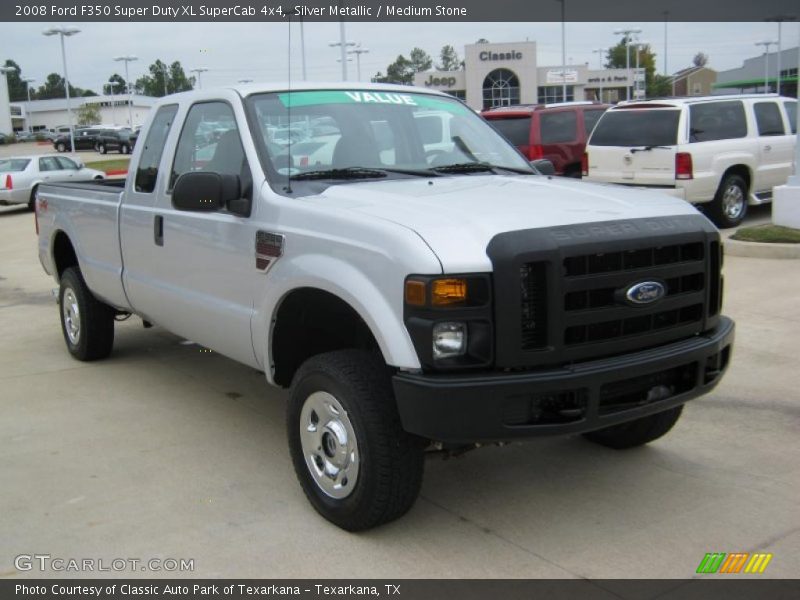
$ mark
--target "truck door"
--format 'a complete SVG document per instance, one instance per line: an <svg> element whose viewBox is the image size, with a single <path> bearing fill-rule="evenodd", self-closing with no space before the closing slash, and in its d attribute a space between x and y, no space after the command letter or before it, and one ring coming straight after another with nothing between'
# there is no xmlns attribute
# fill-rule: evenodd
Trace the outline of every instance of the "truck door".
<svg viewBox="0 0 800 600"><path fill-rule="evenodd" d="M787 135L779 106L776 101L757 101L753 106L757 129L759 145L760 158L758 170L756 174L756 192L771 192L773 187L784 184L791 173L794 150L794 136Z"/></svg>
<svg viewBox="0 0 800 600"><path fill-rule="evenodd" d="M250 322L253 311L253 291L257 275L254 252L257 227L249 219L224 210L217 212L192 212L176 210L172 204L172 190L178 176L191 171L206 171L240 176L243 195L252 195L252 176L243 149L239 127L232 106L224 101L199 101L188 109L170 166L164 165L165 186L157 186L156 200L151 213L147 215L149 238L144 256L150 257L141 268L143 275L132 287L131 303L157 323L179 335L242 362L254 364L255 360L251 337Z"/></svg>

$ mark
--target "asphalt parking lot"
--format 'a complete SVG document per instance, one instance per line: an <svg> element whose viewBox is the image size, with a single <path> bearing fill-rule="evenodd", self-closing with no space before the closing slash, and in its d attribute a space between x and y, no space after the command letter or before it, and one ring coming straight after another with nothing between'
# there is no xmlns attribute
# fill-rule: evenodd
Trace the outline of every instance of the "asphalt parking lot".
<svg viewBox="0 0 800 600"><path fill-rule="evenodd" d="M57 153L51 143L24 142L12 144L0 145L0 157L35 155ZM122 158L128 159L129 155L122 155L116 152L110 152L104 155L94 151L85 150L65 154L74 158L79 158L83 163L105 160L110 160Z"/></svg>
<svg viewBox="0 0 800 600"><path fill-rule="evenodd" d="M483 449L452 460L429 459L420 500L405 518L373 531L349 535L321 519L306 502L292 470L284 432L284 393L267 387L262 374L189 344L159 328L145 330L135 317L118 325L115 352L109 360L90 364L73 361L65 349L51 289L55 286L38 264L32 215L21 208L0 209L0 534L0 578L63 576L63 572L17 571L13 558L22 553L67 558L195 559L193 573L129 573L124 575L218 577L691 578L706 552L769 552L775 555L762 577L787 578L800 574L800 372L797 361L800 334L798 261L726 258L726 313L737 320L737 339L729 374L713 394L690 403L675 430L650 446L623 453L595 446L579 438L557 438Z"/></svg>

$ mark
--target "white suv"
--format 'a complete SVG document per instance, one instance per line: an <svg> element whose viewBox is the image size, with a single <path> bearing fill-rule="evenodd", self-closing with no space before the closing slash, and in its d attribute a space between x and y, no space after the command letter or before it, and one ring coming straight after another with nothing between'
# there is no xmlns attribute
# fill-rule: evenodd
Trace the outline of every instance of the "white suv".
<svg viewBox="0 0 800 600"><path fill-rule="evenodd" d="M621 104L609 110L601 117L588 142L583 163L583 175L590 180L661 189L695 204L708 204L708 215L721 227L732 227L741 222L749 205L770 202L773 187L785 183L792 170L797 117L797 100L773 95L762 94L635 101Z"/></svg>

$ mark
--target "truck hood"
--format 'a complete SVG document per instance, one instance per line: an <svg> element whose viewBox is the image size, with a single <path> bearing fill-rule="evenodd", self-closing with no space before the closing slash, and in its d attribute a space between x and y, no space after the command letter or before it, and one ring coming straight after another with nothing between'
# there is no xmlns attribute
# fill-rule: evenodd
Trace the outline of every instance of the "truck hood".
<svg viewBox="0 0 800 600"><path fill-rule="evenodd" d="M438 257L445 272L491 271L492 267L486 252L487 245L495 235L509 231L616 220L694 214L698 213L689 203L663 193L621 186L596 184L571 179L536 176L473 175L458 177L425 178L370 182L330 186L321 194L306 199L332 207L353 210L402 225L413 230L424 239Z"/></svg>

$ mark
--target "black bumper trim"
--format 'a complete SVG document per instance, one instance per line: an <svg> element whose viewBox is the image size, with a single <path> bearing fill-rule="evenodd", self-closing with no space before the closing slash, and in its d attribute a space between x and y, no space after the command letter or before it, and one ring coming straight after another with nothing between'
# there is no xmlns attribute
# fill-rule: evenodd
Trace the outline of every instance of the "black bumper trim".
<svg viewBox="0 0 800 600"><path fill-rule="evenodd" d="M468 443L482 441L503 441L517 438L582 433L629 421L682 404L713 389L722 377L724 369L714 372L710 381L705 363L733 344L735 323L727 317L721 317L715 330L688 339L644 351L548 370L465 375L434 375L399 373L393 377L393 386L403 427L408 432L433 440L450 443ZM608 414L600 414L601 387L682 367L696 363L696 379L688 391ZM580 390L586 404L582 415L571 422L509 425L503 411L508 399L527 395L559 393Z"/></svg>

